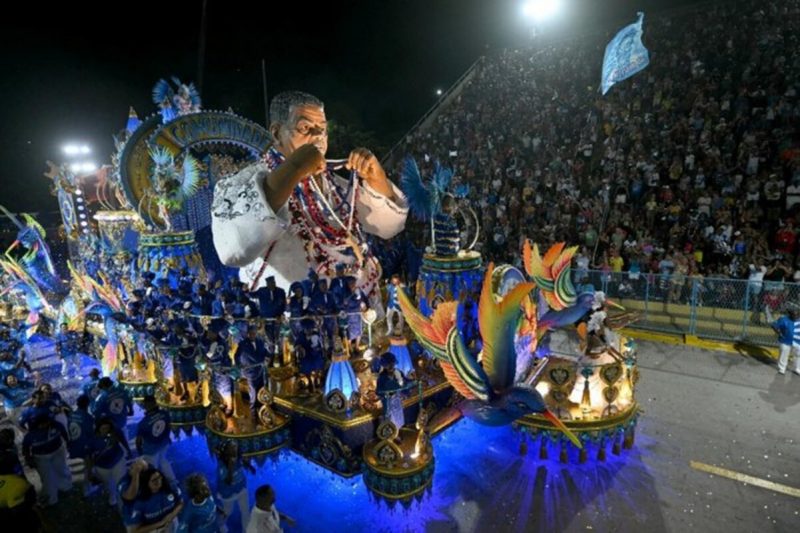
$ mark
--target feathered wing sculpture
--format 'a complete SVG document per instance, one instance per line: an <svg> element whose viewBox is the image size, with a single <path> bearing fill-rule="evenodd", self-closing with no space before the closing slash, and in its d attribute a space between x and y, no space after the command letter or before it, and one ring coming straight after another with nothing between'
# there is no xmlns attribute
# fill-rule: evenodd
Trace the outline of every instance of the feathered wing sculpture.
<svg viewBox="0 0 800 533"><path fill-rule="evenodd" d="M31 216L23 213L24 224L3 206L0 204L0 209L19 229L16 239L6 251L6 258L12 259L11 252L20 245L26 250L19 260L19 264L34 281L45 291L58 292L62 290L63 286L54 268L49 248L45 241L46 233L43 227Z"/></svg>
<svg viewBox="0 0 800 533"><path fill-rule="evenodd" d="M166 102L171 103L174 96L174 90L167 80L163 79L159 79L155 84L152 91L152 99L155 104L160 105Z"/></svg>
<svg viewBox="0 0 800 533"><path fill-rule="evenodd" d="M7 257L7 260L0 260L0 267L8 274L12 281L0 294L0 296L4 295L13 290L19 290L24 296L29 313L26 322L31 326L37 324L39 320L39 314L43 311L52 309L36 281L32 278L21 264L11 257Z"/></svg>
<svg viewBox="0 0 800 533"><path fill-rule="evenodd" d="M561 242L554 245L549 249L543 259L540 255L537 244L531 245L530 241L526 239L523 248L523 262L527 273L540 289L551 309L559 311L576 303L577 295L571 277L571 261L578 248L576 246L565 249L565 243Z"/></svg>
<svg viewBox="0 0 800 533"><path fill-rule="evenodd" d="M450 186L453 175L452 169L442 166L437 162L434 169L434 173L430 180L430 185L426 186L421 175L415 159L409 156L404 159L400 182L401 188L406 196L411 213L421 221L429 221L439 211L443 197Z"/></svg>
<svg viewBox="0 0 800 533"><path fill-rule="evenodd" d="M534 280L551 309L538 320L539 338L549 330L578 323L588 313L597 305L596 293L588 292L577 294L571 279L571 260L579 247L566 248L563 242L553 245L542 258L537 245L533 245L526 239L523 249L523 261L527 274ZM608 319L609 322L622 327L638 319L638 313L624 313ZM624 307L603 296L603 303L625 311ZM586 339L586 326L582 322L577 328L582 341Z"/></svg>
<svg viewBox="0 0 800 533"><path fill-rule="evenodd" d="M153 87L152 96L153 102L158 106L162 115L162 122L166 124L177 116L177 112L174 106L175 91L170 85L168 81L164 79L159 79Z"/></svg>
<svg viewBox="0 0 800 533"><path fill-rule="evenodd" d="M418 166L414 158L409 156L404 159L400 182L401 188L406 196L409 208L413 216L421 221L429 221L433 216L436 203L433 191L427 188L423 182Z"/></svg>
<svg viewBox="0 0 800 533"><path fill-rule="evenodd" d="M495 302L491 289L491 274L494 267L490 264L485 278L478 311L479 326L483 341L482 359L480 363L466 347L460 332L456 326L457 302L440 303L430 320L419 312L404 291L399 291L399 303L411 329L425 348L439 360L447 379L465 399L461 407L464 414L482 424L489 425L505 425L529 413L541 413L569 437L579 448L580 442L557 417L547 409L541 396L534 388L515 382L516 360L513 338L521 313L520 304L534 287L532 283L520 283L499 302Z"/></svg>
<svg viewBox="0 0 800 533"><path fill-rule="evenodd" d="M74 323L85 313L95 313L103 317L106 342L101 361L104 376L108 376L117 368L119 361L119 340L117 332L120 317L124 317L125 306L122 298L113 287L110 281L103 273L99 273L101 284L90 276L79 272L68 262L68 267L76 283L92 301L80 314L73 318Z"/></svg>
<svg viewBox="0 0 800 533"><path fill-rule="evenodd" d="M406 196L410 211L414 217L421 221L430 221L431 241L435 244L436 239L434 227L434 218L441 209L442 200L447 192L453 177L453 170L443 166L436 162L433 175L428 186L425 185L417 164L413 157L408 156L404 159L400 182L400 186Z"/></svg>

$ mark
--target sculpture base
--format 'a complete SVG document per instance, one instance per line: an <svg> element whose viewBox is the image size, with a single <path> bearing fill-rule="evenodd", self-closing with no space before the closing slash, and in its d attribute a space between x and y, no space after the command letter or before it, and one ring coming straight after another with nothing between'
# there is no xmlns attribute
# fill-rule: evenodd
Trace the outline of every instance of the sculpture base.
<svg viewBox="0 0 800 533"><path fill-rule="evenodd" d="M423 445L418 445L419 433L411 428L404 427L399 430L397 438L392 440L374 440L364 444L363 457L365 469L363 479L369 490L378 496L390 500L407 500L422 493L431 486L435 461L432 447L426 438ZM387 456L396 456L396 460L389 463L385 460Z"/></svg>

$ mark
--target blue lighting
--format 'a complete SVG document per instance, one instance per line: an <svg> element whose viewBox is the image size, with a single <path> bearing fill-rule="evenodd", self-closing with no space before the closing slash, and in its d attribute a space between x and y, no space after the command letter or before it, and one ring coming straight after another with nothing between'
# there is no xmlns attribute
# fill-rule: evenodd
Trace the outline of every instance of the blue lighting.
<svg viewBox="0 0 800 533"><path fill-rule="evenodd" d="M430 530L489 531L503 525L502 530L525 532L582 529L589 523L596 530L609 530L618 525L620 516L628 517L632 525L654 525L656 530L665 528L662 520L641 506L641 494L651 494L657 500L657 472L668 471L668 465L658 463L664 459L648 451L657 449L656 442L648 436L648 419L643 417L637 426L637 440L634 448L615 456L608 442L605 462L597 462L598 446L589 442L587 464L578 464L578 450L568 446L568 464L560 463L560 445L546 440L547 459L540 459L540 440L527 437L510 427L488 427L463 419L433 438L436 465L431 489L407 505L376 499L365 486L361 476L343 478L294 453L285 450L270 458L248 478L251 506L257 486L268 483L276 489L278 509L299 521L292 532L341 531L401 531L420 532ZM190 473L201 472L207 477L213 490L216 485L216 462L209 454L204 436L195 431L190 437L183 437L171 445L167 455L179 479L185 479ZM52 353L51 342L38 344L34 359L42 352ZM97 363L84 356L82 374ZM59 367L54 359L44 372L55 375ZM128 420L131 430L142 414L137 406L135 416ZM235 511L228 527L236 527L239 511ZM521 455L521 444L527 438L527 454Z"/></svg>
<svg viewBox="0 0 800 533"><path fill-rule="evenodd" d="M433 439L437 467L430 491L408 505L390 504L371 495L360 476L342 478L293 453L285 452L261 466L247 481L252 503L255 488L267 482L276 489L277 509L298 520L298 526L291 531L425 531L431 529L475 531L486 531L503 521L509 531L553 531L567 529L578 514L590 507L602 514L626 513L632 517L642 515L627 492L655 491L652 475L642 460L639 449L626 450L619 456L613 455L609 444L605 463L594 462L598 450L590 444L588 463L577 464L577 450L570 450L569 464L559 463L559 446L548 442L548 460L539 460L539 441L529 440L527 455L520 455L521 434L508 427L488 427L463 419ZM183 478L191 472L200 471L207 476L213 488L216 483L214 461L209 457L204 439L196 435L173 444L168 455L179 477ZM614 513L605 507L614 504Z"/></svg>
<svg viewBox="0 0 800 533"><path fill-rule="evenodd" d="M403 375L408 375L409 372L413 370L413 365L407 345L399 345L391 344L389 350L395 357L397 361L395 367L403 373Z"/></svg>
<svg viewBox="0 0 800 533"><path fill-rule="evenodd" d="M339 389L344 394L345 398L349 399L352 393L358 389L358 383L355 373L349 360L333 361L330 366L325 381L324 392L325 396L335 389Z"/></svg>

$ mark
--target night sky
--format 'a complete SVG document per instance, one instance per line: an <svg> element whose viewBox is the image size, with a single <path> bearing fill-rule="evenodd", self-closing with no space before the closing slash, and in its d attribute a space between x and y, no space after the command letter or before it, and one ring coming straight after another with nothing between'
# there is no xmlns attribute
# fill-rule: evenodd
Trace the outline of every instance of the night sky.
<svg viewBox="0 0 800 533"><path fill-rule="evenodd" d="M206 49L202 93L204 109L228 109L263 124L265 120L261 80L261 58L266 58L268 95L287 89L303 89L325 100L328 117L374 134L378 144L389 148L436 102L435 89L449 87L486 49L529 44L530 22L521 15L521 0L391 0L318 2L291 2L292 6L274 7L278 3L208 0ZM44 6L15 2L14 16L5 16L0 24L0 62L3 74L0 83L0 202L13 211L51 211L58 208L48 189L48 180L42 176L46 160L62 161L61 146L69 141L82 141L92 146L95 163L107 163L113 148L111 135L125 126L129 104L143 117L156 111L150 95L155 80L175 74L184 81L197 81L202 2L165 2L105 3L87 9L75 1ZM635 18L636 10L652 13L693 0L564 0L565 6L559 17L540 26L542 38L615 30Z"/></svg>

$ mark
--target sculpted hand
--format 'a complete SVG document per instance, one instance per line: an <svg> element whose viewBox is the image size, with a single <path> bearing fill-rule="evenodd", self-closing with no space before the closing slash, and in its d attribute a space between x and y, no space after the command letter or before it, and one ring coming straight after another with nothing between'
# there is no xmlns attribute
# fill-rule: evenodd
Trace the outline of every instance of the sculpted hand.
<svg viewBox="0 0 800 533"><path fill-rule="evenodd" d="M308 175L316 175L325 171L326 167L326 162L324 157L317 147L313 144L306 144L297 149L287 158L287 162L295 166L300 174L304 177Z"/></svg>
<svg viewBox="0 0 800 533"><path fill-rule="evenodd" d="M372 152L365 148L356 148L350 153L345 167L350 170L354 170L377 192L391 199L393 198L393 190L385 172L377 158Z"/></svg>

